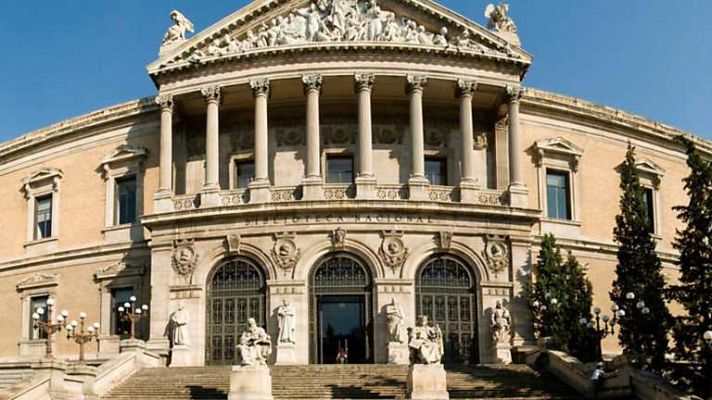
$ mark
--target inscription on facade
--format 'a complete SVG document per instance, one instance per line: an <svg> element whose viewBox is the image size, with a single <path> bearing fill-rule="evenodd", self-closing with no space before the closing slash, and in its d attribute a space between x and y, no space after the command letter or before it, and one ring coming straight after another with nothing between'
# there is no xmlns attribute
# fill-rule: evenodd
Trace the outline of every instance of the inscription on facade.
<svg viewBox="0 0 712 400"><path fill-rule="evenodd" d="M386 213L375 213L371 214L316 214L268 215L262 215L246 219L243 226L252 227L256 226L273 225L306 224L323 223L402 223L429 224L433 223L431 216L426 215Z"/></svg>

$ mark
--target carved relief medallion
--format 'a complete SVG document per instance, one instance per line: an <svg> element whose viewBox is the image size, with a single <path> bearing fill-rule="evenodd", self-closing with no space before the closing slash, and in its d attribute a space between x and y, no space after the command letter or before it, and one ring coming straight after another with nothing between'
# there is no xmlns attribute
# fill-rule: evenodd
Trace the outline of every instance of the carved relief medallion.
<svg viewBox="0 0 712 400"><path fill-rule="evenodd" d="M194 248L194 240L180 240L175 242L174 243L174 249L172 261L172 265L175 271L184 280L186 284L191 284L193 274L197 265L198 255Z"/></svg>
<svg viewBox="0 0 712 400"><path fill-rule="evenodd" d="M290 270L294 268L301 255L301 251L297 247L294 241L296 234L294 233L285 233L279 234L275 234L275 243L271 253L272 258L276 265L286 273Z"/></svg>
<svg viewBox="0 0 712 400"><path fill-rule="evenodd" d="M402 232L390 231L383 231L383 239L379 251L379 255L383 263L394 271L403 265L408 254L408 250L401 238L403 234Z"/></svg>
<svg viewBox="0 0 712 400"><path fill-rule="evenodd" d="M496 236L487 236L484 254L487 260L489 268L493 273L496 278L500 273L505 272L509 264L510 257L509 256L509 249L506 237Z"/></svg>

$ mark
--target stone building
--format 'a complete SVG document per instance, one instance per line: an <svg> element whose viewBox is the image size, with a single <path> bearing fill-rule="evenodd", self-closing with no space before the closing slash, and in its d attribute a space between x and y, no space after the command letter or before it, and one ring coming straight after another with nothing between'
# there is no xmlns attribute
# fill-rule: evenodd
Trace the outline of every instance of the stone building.
<svg viewBox="0 0 712 400"><path fill-rule="evenodd" d="M257 0L189 38L194 26L176 11L157 60L147 67L157 89L156 97L132 101L68 120L0 144L0 301L4 323L0 325L0 356L5 361L44 355L46 340L33 326L32 314L53 298L55 311L83 312L101 324L99 347L88 356L108 357L117 353L128 326L117 317L117 308L132 296L148 306L148 316L137 327L148 348L172 359L173 365L232 364L235 344L249 316L277 339L277 307L286 299L295 310L294 350L289 363L334 363L338 349L347 350L351 363L387 363L386 308L394 299L405 315L405 326L413 326L417 314L426 314L444 330L447 362L496 363L488 320L498 300L512 313L511 346L531 342L533 335L524 296L541 236L549 231L586 266L595 290L595 303L605 308L616 262L612 231L619 198L617 167L622 163L628 141L637 147L639 166L666 275L675 279L673 240L678 223L671 207L686 203L681 180L687 174L685 155L673 139L680 130L587 101L522 87L533 57L521 47L514 23L503 13L492 14L486 28L430 0ZM173 344L166 335L171 314L183 307L187 337ZM76 345L57 335L53 347L59 356L74 356ZM709 141L693 138L703 152L712 152ZM608 340L606 351L617 351L615 339Z"/></svg>

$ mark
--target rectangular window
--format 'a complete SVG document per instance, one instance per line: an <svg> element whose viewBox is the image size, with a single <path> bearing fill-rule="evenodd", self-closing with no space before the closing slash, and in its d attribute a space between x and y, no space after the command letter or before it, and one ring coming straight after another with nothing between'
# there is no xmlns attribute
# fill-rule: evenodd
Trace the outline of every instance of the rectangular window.
<svg viewBox="0 0 712 400"><path fill-rule="evenodd" d="M448 185L447 172L447 160L443 158L431 158L425 157L425 177L429 180L430 184L444 186Z"/></svg>
<svg viewBox="0 0 712 400"><path fill-rule="evenodd" d="M36 228L35 235L35 239L47 238L52 236L52 195L51 195L36 198L35 209L35 222Z"/></svg>
<svg viewBox="0 0 712 400"><path fill-rule="evenodd" d="M137 208L136 204L137 198L137 188L136 177L133 176L116 180L116 213L117 219L116 223L120 225L125 224L135 223L137 219Z"/></svg>
<svg viewBox="0 0 712 400"><path fill-rule="evenodd" d="M655 212L654 197L654 193L652 188L643 188L643 198L644 204L646 211L646 216L651 232L654 233L655 231Z"/></svg>
<svg viewBox="0 0 712 400"><path fill-rule="evenodd" d="M255 173L255 168L254 161L250 160L245 160L241 161L235 161L235 188L238 189L243 188L247 188L249 183L254 179Z"/></svg>
<svg viewBox="0 0 712 400"><path fill-rule="evenodd" d="M547 190L547 215L549 218L571 220L570 201L570 196L569 173L564 171L547 170L546 178Z"/></svg>
<svg viewBox="0 0 712 400"><path fill-rule="evenodd" d="M35 313L39 314L40 318L38 320L46 323L49 317L47 308L47 304L48 296L44 295L30 298L30 314L29 339L32 340L46 339L47 337L46 332L34 326L35 322L34 318L31 317ZM43 312L39 313L40 308Z"/></svg>
<svg viewBox="0 0 712 400"><path fill-rule="evenodd" d="M134 295L133 288L129 287L127 288L116 288L111 290L111 308L112 312L111 321L111 334L125 336L130 334L130 322L122 319L121 314L118 309L120 307L126 302L130 302L130 298Z"/></svg>
<svg viewBox="0 0 712 400"><path fill-rule="evenodd" d="M326 168L327 176L326 183L333 183L350 184L354 182L354 177L353 158L349 156L327 156L327 163Z"/></svg>

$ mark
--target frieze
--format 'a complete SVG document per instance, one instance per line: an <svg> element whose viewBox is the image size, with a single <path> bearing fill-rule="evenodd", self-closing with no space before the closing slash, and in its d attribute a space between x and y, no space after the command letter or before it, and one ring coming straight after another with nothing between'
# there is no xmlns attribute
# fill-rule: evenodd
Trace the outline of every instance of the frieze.
<svg viewBox="0 0 712 400"><path fill-rule="evenodd" d="M388 213L368 213L364 214L302 214L280 215L265 215L249 218L242 223L243 226L248 227L264 226L273 225L277 226L303 224L334 223L372 223L376 224L383 223L399 223L428 224L432 224L433 220L431 215Z"/></svg>

